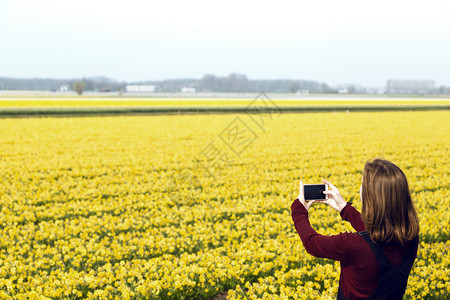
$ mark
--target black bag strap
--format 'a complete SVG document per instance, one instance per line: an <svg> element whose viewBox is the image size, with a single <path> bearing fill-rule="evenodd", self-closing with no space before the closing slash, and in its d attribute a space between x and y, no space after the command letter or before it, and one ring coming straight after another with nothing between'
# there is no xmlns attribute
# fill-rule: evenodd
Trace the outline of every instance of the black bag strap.
<svg viewBox="0 0 450 300"><path fill-rule="evenodd" d="M380 276L381 276L390 270L394 268L394 267L379 246L374 243L371 239L367 231L362 231L364 232L358 232L358 234L364 238L369 245L375 255L380 268Z"/></svg>

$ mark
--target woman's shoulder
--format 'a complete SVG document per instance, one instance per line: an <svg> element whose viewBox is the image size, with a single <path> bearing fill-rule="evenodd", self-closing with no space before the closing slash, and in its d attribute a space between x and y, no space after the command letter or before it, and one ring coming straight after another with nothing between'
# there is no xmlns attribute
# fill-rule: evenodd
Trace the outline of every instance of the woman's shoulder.
<svg viewBox="0 0 450 300"><path fill-rule="evenodd" d="M346 254L349 259L348 264L364 265L366 263L372 264L376 263L375 257L372 251L370 245L366 241L360 232L345 232L339 234L344 241L346 245L346 250L347 250Z"/></svg>
<svg viewBox="0 0 450 300"><path fill-rule="evenodd" d="M358 252L360 251L364 252L365 251L370 247L362 235L366 233L364 232L341 232L338 236L346 243L349 250Z"/></svg>

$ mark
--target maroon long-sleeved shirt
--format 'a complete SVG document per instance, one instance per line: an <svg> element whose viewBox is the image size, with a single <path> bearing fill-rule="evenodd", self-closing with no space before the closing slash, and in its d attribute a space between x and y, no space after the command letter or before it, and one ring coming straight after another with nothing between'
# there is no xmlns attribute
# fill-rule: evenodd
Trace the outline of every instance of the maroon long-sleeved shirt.
<svg viewBox="0 0 450 300"><path fill-rule="evenodd" d="M311 226L308 217L308 212L304 206L297 198L293 203L291 207L292 216L295 227L300 237L307 252L314 256L324 258L340 261L341 267L340 279L342 292L344 296L350 299L367 298L374 293L378 286L379 278L379 267L374 254L370 247L363 237L356 233L341 233L337 235L329 236L319 235ZM380 245L387 257L394 266L398 266L402 261L407 251L410 244L405 245ZM360 232L365 230L365 226L358 211L348 203L340 213L343 220L349 221L355 230ZM419 240L418 237L409 243L415 243L416 254Z"/></svg>

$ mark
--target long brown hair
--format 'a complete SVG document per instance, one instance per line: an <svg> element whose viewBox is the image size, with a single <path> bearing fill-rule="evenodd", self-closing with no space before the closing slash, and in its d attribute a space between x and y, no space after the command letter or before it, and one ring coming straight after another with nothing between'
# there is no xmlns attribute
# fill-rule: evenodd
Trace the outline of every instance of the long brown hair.
<svg viewBox="0 0 450 300"><path fill-rule="evenodd" d="M362 209L361 217L372 240L377 243L399 243L404 246L409 241L415 238L419 232L419 223L417 214L412 201L406 176L400 168L391 162L383 159L377 158L371 162L369 161L365 164L361 191Z"/></svg>

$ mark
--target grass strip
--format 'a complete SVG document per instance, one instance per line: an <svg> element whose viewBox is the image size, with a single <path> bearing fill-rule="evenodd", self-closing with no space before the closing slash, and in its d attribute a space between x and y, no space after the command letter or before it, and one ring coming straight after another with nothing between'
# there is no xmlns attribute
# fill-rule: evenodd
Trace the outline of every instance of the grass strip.
<svg viewBox="0 0 450 300"><path fill-rule="evenodd" d="M0 108L0 117L4 118L21 117L44 117L59 116L63 117L78 116L103 116L126 115L155 115L200 114L223 114L246 113L272 113L276 112L291 113L337 112L361 112L384 111L425 111L450 110L450 105L387 105L383 106L379 105L363 106L288 106L266 107L262 106L249 108L247 107L159 107L28 107Z"/></svg>

